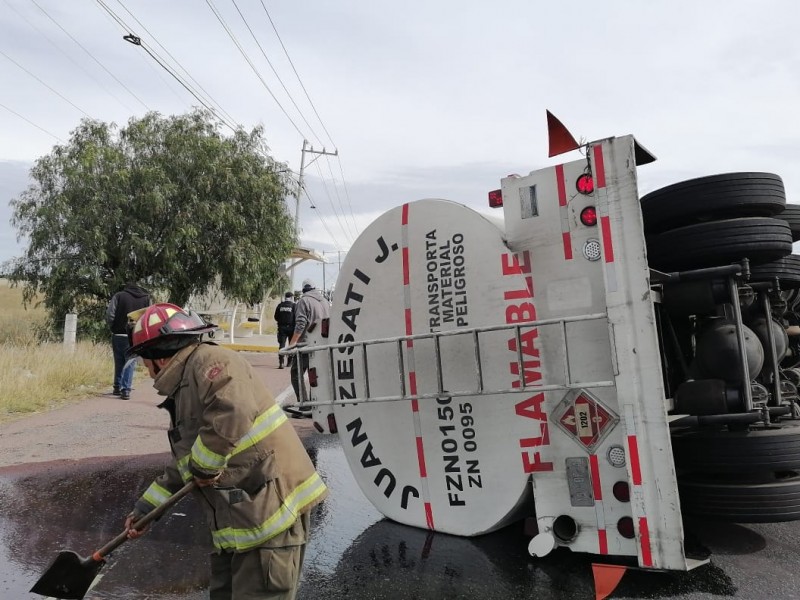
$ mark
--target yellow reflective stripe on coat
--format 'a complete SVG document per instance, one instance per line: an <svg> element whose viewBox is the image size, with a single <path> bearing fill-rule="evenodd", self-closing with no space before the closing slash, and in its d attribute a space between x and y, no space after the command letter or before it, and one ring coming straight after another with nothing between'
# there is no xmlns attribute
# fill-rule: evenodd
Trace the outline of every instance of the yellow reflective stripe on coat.
<svg viewBox="0 0 800 600"><path fill-rule="evenodd" d="M191 455L187 454L176 462L176 466L183 482L187 483L194 477L189 469L188 465Z"/></svg>
<svg viewBox="0 0 800 600"><path fill-rule="evenodd" d="M194 463L203 469L210 471L218 471L223 469L231 457L253 446L273 432L278 427L288 420L279 405L275 404L256 418L250 430L239 440L231 453L226 456L215 453L206 447L199 434L192 447L191 456Z"/></svg>
<svg viewBox="0 0 800 600"><path fill-rule="evenodd" d="M214 546L221 550L233 550L242 551L251 549L260 545L292 526L301 511L320 497L326 491L326 487L318 473L314 474L299 485L284 501L280 508L273 514L266 519L262 525L252 528L237 528L229 527L211 532Z"/></svg>
<svg viewBox="0 0 800 600"><path fill-rule="evenodd" d="M171 495L170 492L161 486L154 482L149 487L142 496L142 499L155 507L157 507L164 503Z"/></svg>

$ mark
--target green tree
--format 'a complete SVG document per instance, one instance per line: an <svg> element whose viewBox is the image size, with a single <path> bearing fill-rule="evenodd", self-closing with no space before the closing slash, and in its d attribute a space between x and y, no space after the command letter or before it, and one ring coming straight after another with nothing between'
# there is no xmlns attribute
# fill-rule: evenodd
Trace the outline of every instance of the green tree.
<svg viewBox="0 0 800 600"><path fill-rule="evenodd" d="M125 127L85 119L71 134L68 144L55 146L51 153L37 160L30 174L34 183L11 203L17 236L28 243L23 256L12 261L5 269L13 283L22 283L25 302L41 296L53 326L58 327L66 312L77 311L82 331L101 328L108 299L128 281L137 281L176 304L184 305L190 297L216 284L229 299L256 303L280 277L282 265L295 244L293 222L284 202L291 184L288 167L269 158L261 127L224 136L208 114L200 110L184 115L167 117L154 113L130 120Z"/></svg>

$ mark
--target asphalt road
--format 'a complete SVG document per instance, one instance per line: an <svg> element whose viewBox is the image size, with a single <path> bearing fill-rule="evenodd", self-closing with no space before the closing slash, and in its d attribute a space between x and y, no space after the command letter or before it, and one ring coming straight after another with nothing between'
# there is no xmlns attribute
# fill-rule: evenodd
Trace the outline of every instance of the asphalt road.
<svg viewBox="0 0 800 600"><path fill-rule="evenodd" d="M0 514L0 598L11 600L38 598L28 590L60 550L69 549L85 556L118 533L133 500L166 463L165 416L153 408L158 399L149 390L139 389L128 404L107 397L88 400L80 405L0 426ZM298 598L302 600L433 599L593 599L592 556L560 550L544 559L532 559L526 553L527 540L518 524L481 538L459 538L406 527L384 520L364 498L351 475L337 438L317 435L306 421L294 421L312 458L331 489L330 497L313 514L314 534L307 553ZM658 573L629 570L611 598L648 598L707 599L725 597L750 600L800 598L800 525L796 523L749 526L687 522L687 544L696 552L711 552L711 564L687 573ZM194 499L186 499L143 538L124 545L114 553L87 599L196 600L206 597L208 534ZM288 372L275 369L273 355L252 355L251 360L276 394L288 384Z"/></svg>

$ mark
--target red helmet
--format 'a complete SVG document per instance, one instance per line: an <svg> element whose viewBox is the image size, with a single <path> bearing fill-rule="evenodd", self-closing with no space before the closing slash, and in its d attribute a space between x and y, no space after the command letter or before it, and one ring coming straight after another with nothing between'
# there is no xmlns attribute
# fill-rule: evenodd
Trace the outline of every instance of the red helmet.
<svg viewBox="0 0 800 600"><path fill-rule="evenodd" d="M130 335L131 345L127 355L140 354L142 350L157 346L178 336L192 335L197 336L215 330L216 326L207 322L196 313L182 309L175 305L167 303L158 303L129 315L136 319Z"/></svg>

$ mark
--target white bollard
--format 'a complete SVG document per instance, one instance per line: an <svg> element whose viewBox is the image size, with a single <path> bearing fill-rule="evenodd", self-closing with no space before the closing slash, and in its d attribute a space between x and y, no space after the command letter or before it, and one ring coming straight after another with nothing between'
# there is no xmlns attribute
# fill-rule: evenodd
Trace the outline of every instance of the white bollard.
<svg viewBox="0 0 800 600"><path fill-rule="evenodd" d="M77 314L73 313L68 313L65 318L64 333L64 341L63 339L64 347L73 352L76 343L77 321Z"/></svg>

